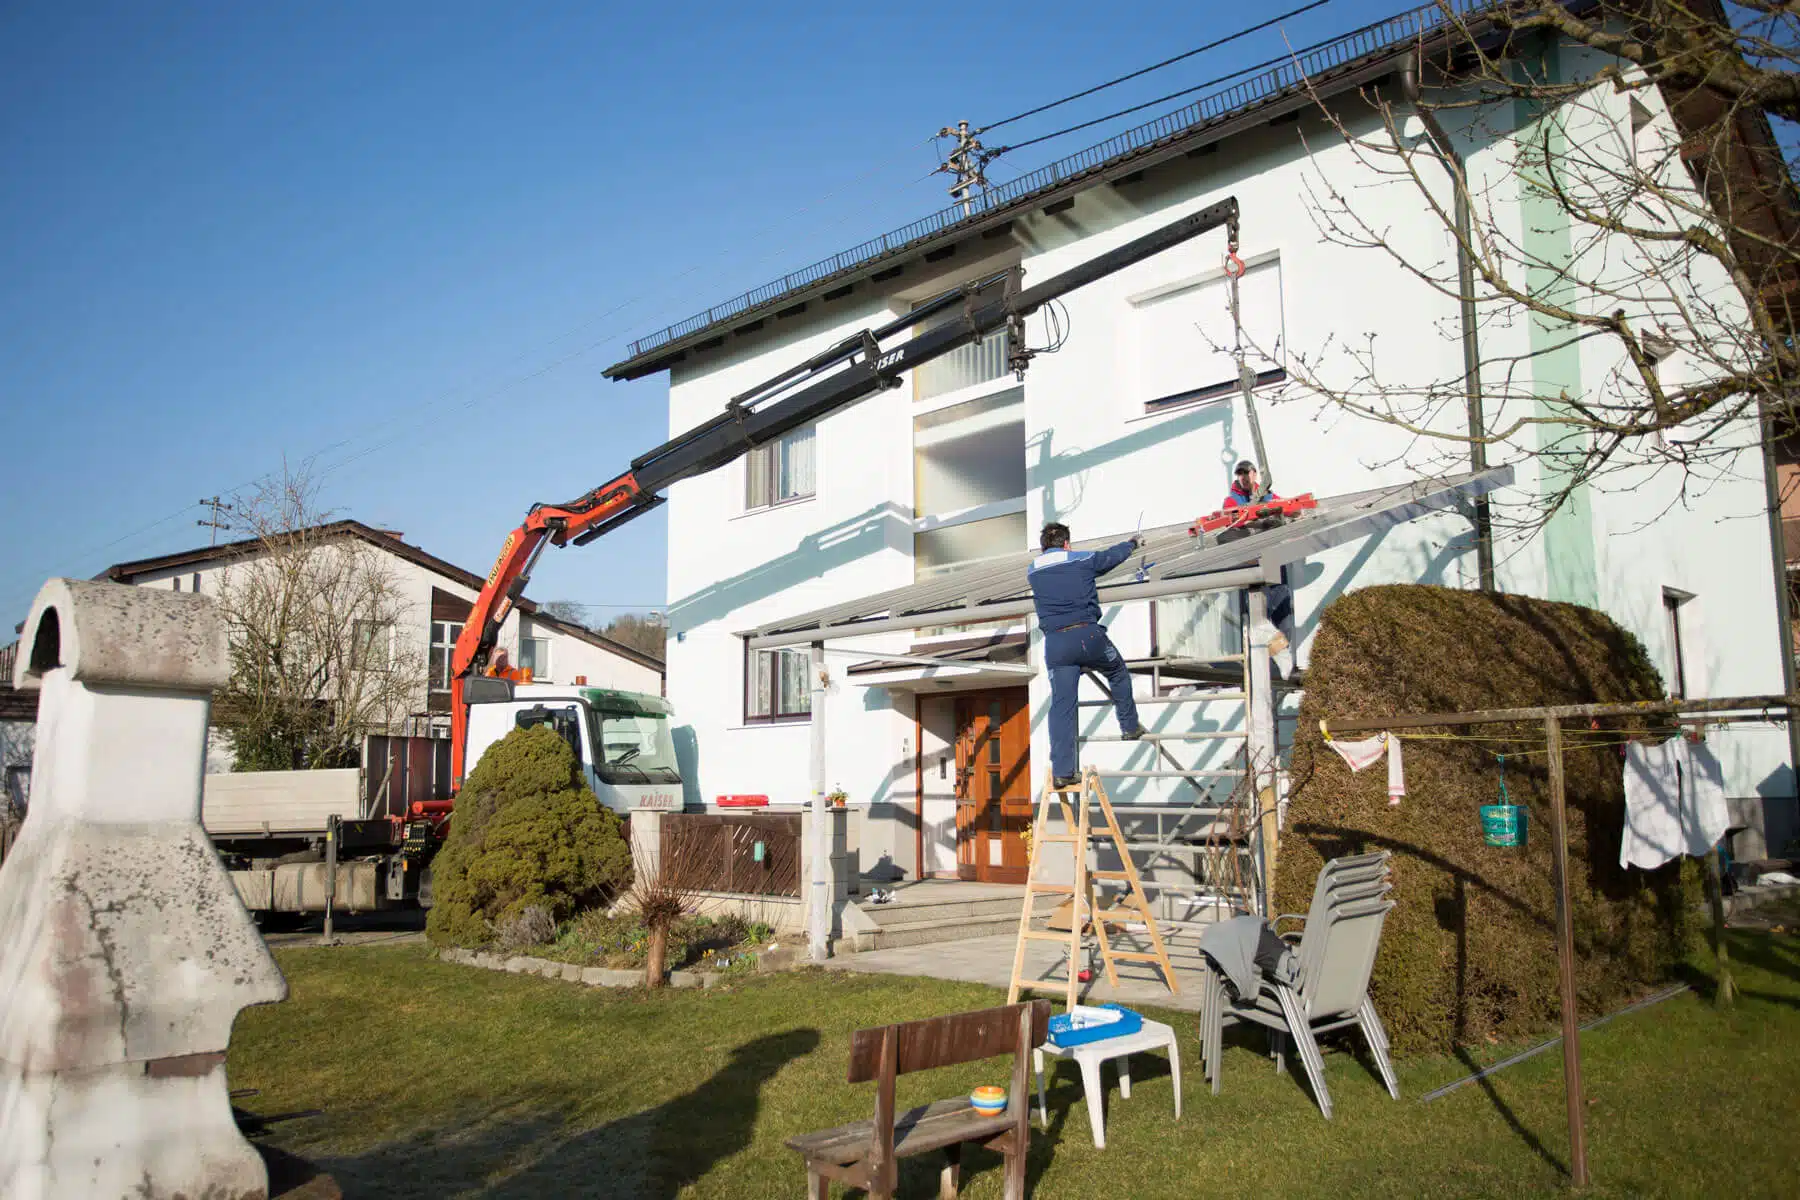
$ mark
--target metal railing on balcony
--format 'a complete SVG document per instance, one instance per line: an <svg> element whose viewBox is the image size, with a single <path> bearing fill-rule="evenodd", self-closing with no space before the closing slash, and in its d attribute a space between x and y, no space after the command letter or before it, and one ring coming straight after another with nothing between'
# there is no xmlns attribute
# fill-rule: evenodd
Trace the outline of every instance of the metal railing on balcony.
<svg viewBox="0 0 1800 1200"><path fill-rule="evenodd" d="M1446 0L1446 4L1424 5L1296 52L1291 60L1257 76L1209 94L1174 111L1000 185L972 194L967 208L958 203L765 284L629 344L631 360L685 336L848 269L907 249L919 240L934 237L959 224L971 222L1174 138L1185 136L1321 82L1323 78L1370 60L1396 54L1412 43L1492 6L1477 0Z"/></svg>

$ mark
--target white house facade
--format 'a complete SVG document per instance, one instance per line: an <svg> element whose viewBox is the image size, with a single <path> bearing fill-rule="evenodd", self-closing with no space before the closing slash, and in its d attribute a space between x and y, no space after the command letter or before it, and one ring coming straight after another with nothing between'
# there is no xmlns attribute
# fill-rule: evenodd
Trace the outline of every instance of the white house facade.
<svg viewBox="0 0 1800 1200"><path fill-rule="evenodd" d="M1179 525L1220 507L1234 462L1255 454L1241 395L1220 233L1197 238L1067 295L1054 317L1030 322L1032 345L1065 339L1015 379L997 336L917 370L902 389L879 393L734 464L670 489L668 694L691 749L684 771L690 807L745 793L804 804L814 788L813 685L805 648L751 651L744 635L794 614L932 580L950 569L1033 548L1042 521L1067 521L1078 540ZM1375 344L1388 383L1421 385L1461 373L1457 305L1383 256L1321 239L1308 193L1321 179L1347 190L1370 180L1304 89L1273 87L1237 108L1078 159L970 215L804 274L647 340L608 374L629 378L669 371L671 435L713 419L733 396L956 285L1010 269L1037 283L1185 214L1234 196L1242 213L1242 325L1276 491L1329 497L1411 482L1430 471L1406 432L1320 404L1294 378L1330 345ZM1048 769L1047 696L1033 621L877 634L827 656L823 781L846 795L861 872L880 878L950 875L1004 882L1023 878L1020 813ZM1687 696L1779 694L1785 678L1761 460L1752 448L1737 472L1681 505L1678 472L1649 473L1628 491L1584 490L1538 533L1496 538L1500 590L1598 607L1640 637L1671 686ZM1317 552L1293 570L1295 653L1302 679L1320 612L1346 590L1387 582L1477 586L1471 521L1448 510ZM1150 699L1205 679L1164 678L1150 669L1160 660L1227 660L1238 644L1236 600L1178 598L1118 605L1105 614L1116 644L1140 664L1139 695ZM1721 739L1731 793L1772 841L1792 826L1794 779L1786 734L1773 728ZM1483 331L1485 370L1533 370L1542 394L1573 393L1611 368L1600 342L1541 348L1542 333L1523 321ZM1401 252L1425 258L1453 253L1442 226L1415 196L1395 191L1388 234ZM1245 718L1228 700L1200 714L1173 704L1144 710L1152 729L1231 729ZM1514 169L1512 145L1452 128L1472 176L1498 181ZM1495 509L1521 512L1554 484L1523 456ZM1513 212L1496 214L1524 241L1560 236L1522 192ZM1376 131L1370 111L1343 89L1331 108L1360 135ZM1092 745L1084 761L1149 765L1149 748ZM966 670L879 659L880 655L964 655ZM1143 779L1120 784L1125 798L1152 798L1184 783ZM1392 87L1392 64L1344 85ZM1110 732L1111 712L1094 707L1083 731ZM1224 745L1201 745L1191 766L1223 761ZM971 787L992 803L971 813Z"/></svg>

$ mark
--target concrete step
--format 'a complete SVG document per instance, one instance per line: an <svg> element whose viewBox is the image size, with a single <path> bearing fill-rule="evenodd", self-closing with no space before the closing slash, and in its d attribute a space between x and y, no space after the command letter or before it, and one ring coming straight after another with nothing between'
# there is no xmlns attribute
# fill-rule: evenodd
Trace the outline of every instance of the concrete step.
<svg viewBox="0 0 1800 1200"><path fill-rule="evenodd" d="M956 918L973 918L1006 915L1016 921L1023 898L1021 894L974 898L902 902L898 901L879 905L864 901L858 906L876 924L882 927Z"/></svg>
<svg viewBox="0 0 1800 1200"><path fill-rule="evenodd" d="M1012 913L981 916L962 916L885 925L872 930L857 933L854 938L854 950L863 952L1015 933L1018 927L1018 907L1015 903Z"/></svg>

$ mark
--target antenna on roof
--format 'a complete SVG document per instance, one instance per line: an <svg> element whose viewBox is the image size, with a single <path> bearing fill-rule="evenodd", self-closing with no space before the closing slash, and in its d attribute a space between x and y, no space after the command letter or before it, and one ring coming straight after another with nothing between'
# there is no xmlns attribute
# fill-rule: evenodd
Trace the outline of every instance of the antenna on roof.
<svg viewBox="0 0 1800 1200"><path fill-rule="evenodd" d="M946 159L933 173L949 173L956 178L948 190L953 200L961 206L966 217L972 210L972 192L977 185L984 190L990 185L982 170L993 156L988 154L972 132L968 120L962 120L954 129L947 126L941 129L936 138L956 138L956 145Z"/></svg>

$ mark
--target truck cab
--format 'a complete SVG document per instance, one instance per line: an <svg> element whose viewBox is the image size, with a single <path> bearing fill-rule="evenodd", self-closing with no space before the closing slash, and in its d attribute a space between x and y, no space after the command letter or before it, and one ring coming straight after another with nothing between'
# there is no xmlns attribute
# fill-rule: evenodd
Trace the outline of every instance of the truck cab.
<svg viewBox="0 0 1800 1200"><path fill-rule="evenodd" d="M635 809L680 810L684 797L671 730L672 707L661 697L606 688L513 682L489 677L468 680L465 693L469 713L465 762L473 768L487 748L515 728L547 725L566 740L581 765L584 778L602 804L624 815Z"/></svg>

